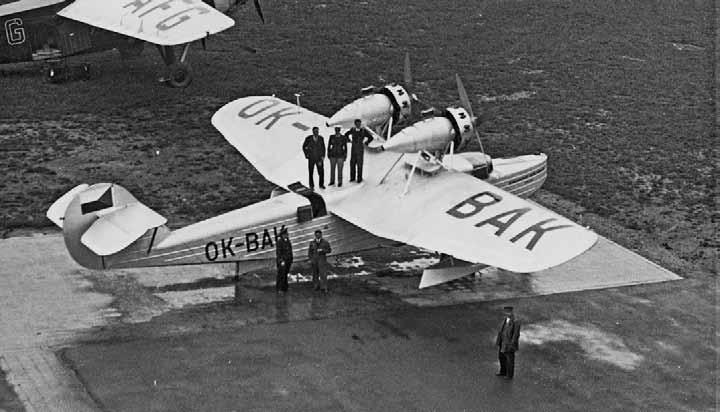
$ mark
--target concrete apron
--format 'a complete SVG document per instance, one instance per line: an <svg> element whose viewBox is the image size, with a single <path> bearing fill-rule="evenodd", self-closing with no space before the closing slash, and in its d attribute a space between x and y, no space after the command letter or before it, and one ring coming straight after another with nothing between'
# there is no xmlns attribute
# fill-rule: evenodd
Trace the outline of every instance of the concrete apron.
<svg viewBox="0 0 720 412"><path fill-rule="evenodd" d="M80 332L105 324L122 316L111 306L115 297L91 291L92 285L84 276L91 272L74 263L66 252L62 236L56 234L0 240L0 351L0 365L27 411L92 411L98 408L73 373L65 369L54 353L57 348L70 343ZM600 238L598 245L578 259L552 269L532 274L517 274L487 267L481 273L446 284L419 291L417 277L372 276L372 265L358 267L357 275L381 289L391 292L409 304L420 306L434 306L502 299L675 280L680 277L604 238ZM229 271L224 264L196 267L160 268L120 271L132 274L138 283L147 286L172 283L180 283L227 275ZM163 309L147 314L147 308L138 308L145 316L126 315L122 322L140 322L169 310L200 303L232 299L232 287L201 289L202 299L191 298L173 302L173 296L160 293L155 295L168 302ZM427 258L423 258L421 263L427 264Z"/></svg>

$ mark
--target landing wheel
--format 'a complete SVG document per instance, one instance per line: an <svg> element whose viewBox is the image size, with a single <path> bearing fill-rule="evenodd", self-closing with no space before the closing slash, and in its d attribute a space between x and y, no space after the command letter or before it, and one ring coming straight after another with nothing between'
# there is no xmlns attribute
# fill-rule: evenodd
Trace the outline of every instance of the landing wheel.
<svg viewBox="0 0 720 412"><path fill-rule="evenodd" d="M86 63L84 64L82 64L82 66L80 68L81 75L83 80L88 80L91 78L91 74L90 65Z"/></svg>
<svg viewBox="0 0 720 412"><path fill-rule="evenodd" d="M187 64L176 62L168 66L169 74L167 79L167 83L172 87L177 88L185 88L190 84L192 80L192 76L189 68Z"/></svg>
<svg viewBox="0 0 720 412"><path fill-rule="evenodd" d="M59 83L65 80L67 75L65 68L61 66L49 66L46 73L48 82L53 83Z"/></svg>

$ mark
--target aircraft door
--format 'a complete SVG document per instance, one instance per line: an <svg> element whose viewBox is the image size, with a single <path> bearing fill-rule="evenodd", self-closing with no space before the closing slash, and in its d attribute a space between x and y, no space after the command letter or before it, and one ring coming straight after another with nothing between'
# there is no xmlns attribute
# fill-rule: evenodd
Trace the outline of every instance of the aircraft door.
<svg viewBox="0 0 720 412"><path fill-rule="evenodd" d="M72 55L92 48L92 43L90 33L90 26L78 23L71 20L65 20L58 28L60 48L65 56Z"/></svg>
<svg viewBox="0 0 720 412"><path fill-rule="evenodd" d="M299 182L288 185L288 189L308 199L310 203L310 205L298 207L297 216L299 222L304 222L316 217L327 215L326 205L324 199L317 193L311 190Z"/></svg>

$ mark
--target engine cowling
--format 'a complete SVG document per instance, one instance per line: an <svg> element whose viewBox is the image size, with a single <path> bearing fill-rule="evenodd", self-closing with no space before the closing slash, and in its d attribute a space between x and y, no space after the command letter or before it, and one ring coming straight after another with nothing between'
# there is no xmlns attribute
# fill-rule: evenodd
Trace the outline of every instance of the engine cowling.
<svg viewBox="0 0 720 412"><path fill-rule="evenodd" d="M473 134L473 120L464 108L447 108L443 116L433 117L419 121L395 134L383 146L383 150L406 153L417 152L423 150L430 151L445 150L449 142L454 142L455 150L461 148Z"/></svg>
<svg viewBox="0 0 720 412"><path fill-rule="evenodd" d="M396 123L406 119L411 115L411 98L405 89L399 85L387 85L375 93L370 94L357 99L338 110L328 121L328 126L340 126L344 128L349 128L353 126L355 119L361 119L365 126L373 128L383 125L392 117Z"/></svg>

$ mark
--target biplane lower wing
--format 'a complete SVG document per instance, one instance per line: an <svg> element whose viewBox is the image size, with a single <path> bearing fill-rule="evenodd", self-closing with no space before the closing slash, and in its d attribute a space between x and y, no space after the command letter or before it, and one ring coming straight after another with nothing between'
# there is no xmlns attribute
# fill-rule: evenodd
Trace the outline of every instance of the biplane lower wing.
<svg viewBox="0 0 720 412"><path fill-rule="evenodd" d="M590 248L597 240L596 234L556 213L500 189L484 181L464 173L442 172L432 176L414 175L408 185L408 170L402 167L392 168L399 156L393 153L365 151L365 178L361 185L351 184L346 188L333 188L318 192L325 198L328 211L377 236L444 253L469 262L485 264L520 273L535 272L566 262ZM212 118L213 125L271 182L284 187L307 177L307 164L301 152L302 141L313 126L319 126L326 139L331 130L325 126L328 118L273 97L256 96L239 99L224 106Z"/></svg>
<svg viewBox="0 0 720 412"><path fill-rule="evenodd" d="M76 0L58 12L60 16L127 36L163 46L170 46L189 43L230 28L235 21L201 0L178 0L174 1L160 0Z"/></svg>

